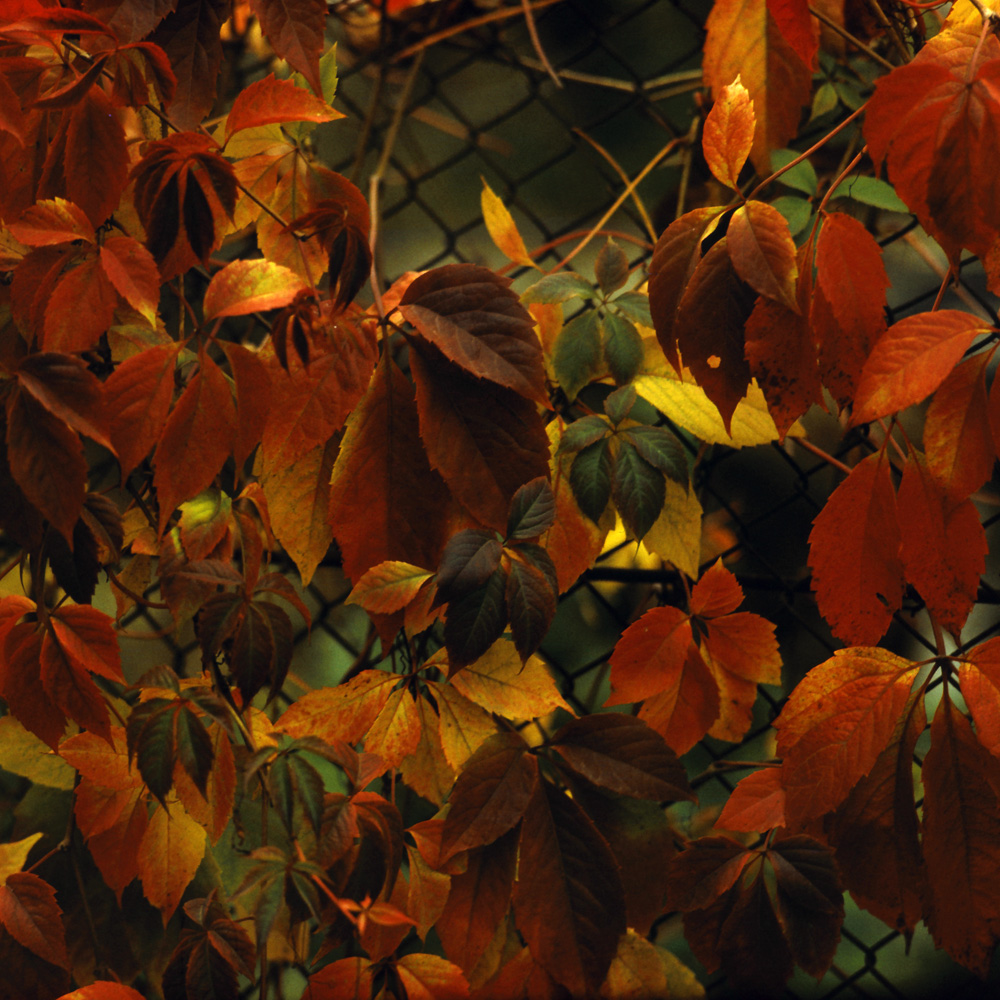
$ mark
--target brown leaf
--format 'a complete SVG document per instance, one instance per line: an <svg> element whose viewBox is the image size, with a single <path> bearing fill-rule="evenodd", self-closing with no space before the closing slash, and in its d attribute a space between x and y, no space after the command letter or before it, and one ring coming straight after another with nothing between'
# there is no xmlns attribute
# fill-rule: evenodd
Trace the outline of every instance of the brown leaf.
<svg viewBox="0 0 1000 1000"><path fill-rule="evenodd" d="M40 345L47 351L70 353L87 351L96 345L112 323L118 297L97 256L93 256L64 273L51 295L44 317L44 330Z"/></svg>
<svg viewBox="0 0 1000 1000"><path fill-rule="evenodd" d="M54 888L32 872L15 872L8 875L4 885L0 886L0 924L20 943L47 961L66 969L71 967L66 945L61 910L56 901Z"/></svg>
<svg viewBox="0 0 1000 1000"><path fill-rule="evenodd" d="M752 199L734 212L727 230L727 239L730 257L737 274L760 295L781 303L794 313L799 311L796 294L796 282L798 275L795 246L785 219L777 210L766 203Z"/></svg>
<svg viewBox="0 0 1000 1000"><path fill-rule="evenodd" d="M322 99L323 95L319 72L319 58L323 50L327 10L325 0L250 0L250 6L260 23L261 28L277 55L288 62L292 67L303 75L315 94Z"/></svg>
<svg viewBox="0 0 1000 1000"><path fill-rule="evenodd" d="M66 164L87 164L86 170L66 168L66 191L68 198L82 208L94 227L102 225L115 210L126 185L129 159L124 130L110 101L99 87L92 87L71 114L66 139Z"/></svg>

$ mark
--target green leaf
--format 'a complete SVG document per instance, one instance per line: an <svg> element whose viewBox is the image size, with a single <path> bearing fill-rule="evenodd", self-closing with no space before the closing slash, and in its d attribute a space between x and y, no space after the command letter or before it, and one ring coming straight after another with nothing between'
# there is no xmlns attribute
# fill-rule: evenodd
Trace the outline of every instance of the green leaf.
<svg viewBox="0 0 1000 1000"><path fill-rule="evenodd" d="M483 586L499 566L502 547L494 532L484 529L471 529L455 534L446 544L438 571L437 590L439 603L449 602Z"/></svg>
<svg viewBox="0 0 1000 1000"><path fill-rule="evenodd" d="M595 274L600 288L606 297L621 288L628 279L629 269L628 261L624 252L609 236L599 252L595 264Z"/></svg>
<svg viewBox="0 0 1000 1000"><path fill-rule="evenodd" d="M654 327L651 315L648 296L640 292L631 291L622 293L608 304L612 309L616 309L626 317L639 325L649 328Z"/></svg>
<svg viewBox="0 0 1000 1000"><path fill-rule="evenodd" d="M600 520L611 496L612 460L606 439L581 449L573 461L570 472L570 486L580 508L586 516L596 523Z"/></svg>
<svg viewBox="0 0 1000 1000"><path fill-rule="evenodd" d="M605 337L604 355L608 368L618 386L628 384L637 373L642 362L644 354L642 339L635 325L630 320L609 311L604 318Z"/></svg>
<svg viewBox="0 0 1000 1000"><path fill-rule="evenodd" d="M836 110L840 99L835 88L830 82L824 82L816 91L813 100L810 116L810 121L820 118Z"/></svg>
<svg viewBox="0 0 1000 1000"><path fill-rule="evenodd" d="M601 372L601 352L602 330L598 313L593 310L588 310L566 324L557 336L553 353L553 362L556 378L570 400L574 400L579 391Z"/></svg>
<svg viewBox="0 0 1000 1000"><path fill-rule="evenodd" d="M814 168L808 160L804 160L780 176L777 180L782 184L811 196L817 195L818 180ZM776 171L801 155L798 151L786 149L773 152L771 156L773 169Z"/></svg>
<svg viewBox="0 0 1000 1000"><path fill-rule="evenodd" d="M812 217L812 203L805 199L797 196L786 195L775 199L771 204L785 219L788 224L790 233L793 237L804 230Z"/></svg>
<svg viewBox="0 0 1000 1000"><path fill-rule="evenodd" d="M892 185L876 177L858 176L846 180L835 189L833 197L848 197L863 204L889 211L910 214L910 209L897 195Z"/></svg>
<svg viewBox="0 0 1000 1000"><path fill-rule="evenodd" d="M636 426L627 429L621 433L635 448L639 455L648 463L674 480L686 486L689 479L687 461L683 447L677 437L666 428L653 426Z"/></svg>
<svg viewBox="0 0 1000 1000"><path fill-rule="evenodd" d="M616 426L628 417L637 399L637 393L635 387L631 385L626 385L614 391L607 396L604 402L604 409L612 423Z"/></svg>
<svg viewBox="0 0 1000 1000"><path fill-rule="evenodd" d="M444 635L451 671L472 663L485 653L502 634L507 620L507 610L505 601L506 573L499 566L487 580L484 585L469 593L457 596L449 602L445 620Z"/></svg>
<svg viewBox="0 0 1000 1000"><path fill-rule="evenodd" d="M324 805L324 783L321 775L313 765L299 754L291 751L277 755L271 764L268 776L268 786L289 831L294 833L294 801L299 800L305 815L318 835L321 825Z"/></svg>
<svg viewBox="0 0 1000 1000"><path fill-rule="evenodd" d="M545 636L555 614L558 594L550 579L537 567L512 559L506 585L506 596L512 636L518 653L523 663L538 648Z"/></svg>
<svg viewBox="0 0 1000 1000"><path fill-rule="evenodd" d="M587 415L567 425L564 430L557 450L557 454L579 450L600 440L608 435L611 429L606 419L598 415Z"/></svg>
<svg viewBox="0 0 1000 1000"><path fill-rule="evenodd" d="M612 490L616 506L626 528L638 540L642 539L657 519L665 503L665 484L663 474L640 456L636 449L625 440L621 440L618 455L615 463Z"/></svg>
<svg viewBox="0 0 1000 1000"><path fill-rule="evenodd" d="M554 304L564 302L574 298L596 298L596 289L582 277L572 272L564 271L545 276L521 293L521 302L525 305L536 303Z"/></svg>
<svg viewBox="0 0 1000 1000"><path fill-rule="evenodd" d="M509 541L524 541L538 537L547 531L555 521L555 499L550 483L543 477L538 477L519 488L512 499L509 512L506 536Z"/></svg>

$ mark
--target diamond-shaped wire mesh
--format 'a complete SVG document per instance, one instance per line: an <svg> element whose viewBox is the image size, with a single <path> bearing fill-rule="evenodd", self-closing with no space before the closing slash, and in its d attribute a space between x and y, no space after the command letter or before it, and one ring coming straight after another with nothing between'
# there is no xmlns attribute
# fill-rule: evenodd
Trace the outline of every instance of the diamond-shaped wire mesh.
<svg viewBox="0 0 1000 1000"><path fill-rule="evenodd" d="M481 220L481 176L510 207L529 246L551 245L538 263L550 267L619 200L628 179L633 178L670 141L687 135L696 106L704 22L710 4L661 0L557 0L534 4L538 45L533 43L519 3L442 1L415 8L399 21L366 19L358 2L334 4L340 75L336 105L349 116L323 132L317 150L326 164L352 178L381 207L382 274L388 282L402 273L456 260L504 265ZM698 463L695 489L724 542L721 551L748 595L744 607L775 622L786 668L786 691L836 647L810 596L805 567L809 526L837 481L835 471L790 439L787 444L736 451L716 448ZM555 624L542 649L567 699L580 711L598 708L607 692L607 659L622 630L653 603L680 603L680 587L672 573L633 567L633 546L606 553L563 598ZM850 903L834 968L818 982L797 972L785 996L800 998L909 998L943 995L969 1000L988 989L941 954L921 928L911 943ZM306 592L314 622L310 637L300 632L290 684L332 683L364 662L372 647L362 612L343 603L349 589L333 550ZM781 693L762 688L748 737L737 747L707 739L684 758L705 806L720 805L744 772L720 762L764 760L773 753L768 727L781 708ZM905 227L882 235L889 267L904 277L892 303L897 314L930 306L941 277L911 253ZM689 177L669 157L646 177L638 190L658 233L675 216L680 188L690 200L706 178L696 165ZM633 264L649 259L651 235L633 201L627 198L602 226L621 233ZM903 613L886 644L919 657L935 648ZM699 969L684 942L679 917L667 917L658 926L658 940ZM198 658L191 633L180 642L163 639L165 655L179 670ZM984 638L997 628L996 616L988 606L967 629ZM839 444L840 457L867 447L864 437L853 434ZM718 975L704 977L713 998L731 995ZM582 253L574 264L586 275L593 257ZM544 67L541 49L562 84L558 87ZM369 184L374 173L381 175L377 193ZM144 612L152 629L164 625Z"/></svg>

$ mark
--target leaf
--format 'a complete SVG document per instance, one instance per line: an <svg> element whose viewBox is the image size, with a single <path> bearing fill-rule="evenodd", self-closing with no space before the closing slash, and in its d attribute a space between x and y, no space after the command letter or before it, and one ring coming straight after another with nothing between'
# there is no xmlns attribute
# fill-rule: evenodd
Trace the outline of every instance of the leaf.
<svg viewBox="0 0 1000 1000"><path fill-rule="evenodd" d="M444 635L450 669L456 671L473 662L483 655L501 635L508 620L506 599L507 573L502 567L497 567L481 586L454 597L449 603L446 613Z"/></svg>
<svg viewBox="0 0 1000 1000"><path fill-rule="evenodd" d="M551 738L549 745L554 749L559 760L572 771L599 786L620 795L665 802L694 798L685 774L676 756L659 735L636 717L615 713L588 716L570 721Z"/></svg>
<svg viewBox="0 0 1000 1000"><path fill-rule="evenodd" d="M31 951L47 961L66 969L70 968L70 961L66 946L61 910L56 901L55 889L35 874L28 872L15 872L8 875L5 882L0 888L0 922L9 934Z"/></svg>
<svg viewBox="0 0 1000 1000"><path fill-rule="evenodd" d="M432 693L438 709L441 745L449 765L457 771L461 770L466 762L485 740L497 731L497 725L491 714L458 692L454 685L428 682L428 688Z"/></svg>
<svg viewBox="0 0 1000 1000"><path fill-rule="evenodd" d="M652 527L664 506L665 496L664 475L641 456L636 448L622 436L618 441L618 453L615 459L611 490L616 507L628 532L640 541Z"/></svg>
<svg viewBox="0 0 1000 1000"><path fill-rule="evenodd" d="M649 307L657 338L667 359L676 371L680 371L680 362L677 350L677 314L683 295L701 259L701 244L722 213L718 208L698 208L686 213L667 227L657 241L649 267Z"/></svg>
<svg viewBox="0 0 1000 1000"><path fill-rule="evenodd" d="M56 999L58 1000L143 1000L142 995L131 987L112 981L97 980L89 985L79 988Z"/></svg>
<svg viewBox="0 0 1000 1000"><path fill-rule="evenodd" d="M612 477L615 473L615 465L607 438L581 448L573 460L570 470L569 481L573 495L581 511L595 524L599 523L612 495Z"/></svg>
<svg viewBox="0 0 1000 1000"><path fill-rule="evenodd" d="M617 951L601 989L600 996L606 1000L641 1000L648 997L669 997L675 1000L698 1000L706 994L692 971L686 967L671 953L651 943L630 927L625 935L619 939Z"/></svg>
<svg viewBox="0 0 1000 1000"><path fill-rule="evenodd" d="M441 957L430 954L416 953L403 956L396 964L396 971L405 989L408 1000L464 1000L469 997L469 984L459 968Z"/></svg>
<svg viewBox="0 0 1000 1000"><path fill-rule="evenodd" d="M727 239L730 257L738 276L761 295L784 304L790 311L799 312L795 287L798 275L795 246L785 220L781 213L767 203L752 200L735 210L727 230Z"/></svg>
<svg viewBox="0 0 1000 1000"><path fill-rule="evenodd" d="M735 832L763 832L785 826L785 795L780 768L764 767L740 780L734 788L716 822L718 828Z"/></svg>
<svg viewBox="0 0 1000 1000"><path fill-rule="evenodd" d="M512 558L506 581L505 599L514 644L521 658L525 660L536 651L545 637L555 615L558 596L553 570L549 575L531 562Z"/></svg>
<svg viewBox="0 0 1000 1000"><path fill-rule="evenodd" d="M295 273L279 265L266 260L235 260L214 274L205 292L203 307L206 319L249 314L253 312L285 307L305 286Z"/></svg>
<svg viewBox="0 0 1000 1000"><path fill-rule="evenodd" d="M859 780L869 773L888 743L907 702L919 667L896 655L875 647L858 647L837 651L834 656L811 670L797 686L774 725L778 732L778 753L782 758L782 780L786 793L786 815L789 826L836 809Z"/></svg>
<svg viewBox="0 0 1000 1000"><path fill-rule="evenodd" d="M865 134L873 162L879 167L886 161L896 192L952 258L962 246L984 255L994 241L1000 214L990 198L994 183L994 165L1000 152L1000 136L993 124L998 111L997 86L1000 75L1000 53L992 39L983 46L981 56L972 61L980 43L978 26L955 25L926 45L912 62L896 69L878 81L865 115Z"/></svg>
<svg viewBox="0 0 1000 1000"><path fill-rule="evenodd" d="M677 608L667 606L650 610L625 630L610 659L612 694L608 701L609 705L623 704L640 701L662 691L669 683L669 675L683 669L684 659L693 639L689 616Z"/></svg>
<svg viewBox="0 0 1000 1000"><path fill-rule="evenodd" d="M93 243L95 239L94 227L82 209L74 203L62 198L39 200L23 212L17 222L11 222L6 226L18 241L29 246L44 246L79 240Z"/></svg>
<svg viewBox="0 0 1000 1000"><path fill-rule="evenodd" d="M754 297L740 278L729 253L727 237L723 237L705 255L698 264L680 301L676 317L678 332L677 344L684 361L690 368L698 384L719 410L725 429L729 434L736 406L746 393L750 380L750 371L744 356L744 325L751 312Z"/></svg>
<svg viewBox="0 0 1000 1000"><path fill-rule="evenodd" d="M160 294L160 276L154 259L142 245L128 236L111 236L102 243L100 251L100 264L109 282L128 304L141 313L151 327L155 326Z"/></svg>
<svg viewBox="0 0 1000 1000"><path fill-rule="evenodd" d="M936 944L946 949L952 957L981 976L986 976L996 941L996 928L1000 913L1000 899L995 874L1000 864L1000 821L998 817L1000 773L996 759L985 750L976 739L967 720L952 704L950 698L942 699L931 725L931 746L924 759L922 774L924 791L923 850L929 896L925 917Z"/></svg>
<svg viewBox="0 0 1000 1000"><path fill-rule="evenodd" d="M748 92L738 74L734 81L720 88L717 100L705 120L702 136L703 153L710 170L719 182L735 190L739 187L738 177L750 153L752 147L756 124L754 109Z"/></svg>
<svg viewBox="0 0 1000 1000"><path fill-rule="evenodd" d="M91 257L65 273L56 286L45 310L42 345L46 350L66 353L83 352L95 346L112 322L117 298L114 288L106 276L97 257Z"/></svg>
<svg viewBox="0 0 1000 1000"><path fill-rule="evenodd" d="M718 100L722 91L738 74L747 90L756 115L757 127L750 157L759 174L767 174L770 160L770 151L784 147L797 132L802 108L809 103L811 92L811 72L793 47L789 44L765 0L724 0L714 6L707 21L703 71L705 83L712 88L713 97Z"/></svg>
<svg viewBox="0 0 1000 1000"><path fill-rule="evenodd" d="M288 62L291 66L305 77L306 81L318 97L323 97L322 81L320 76L319 61L324 45L326 6L324 0L251 0L250 7L260 23L261 28L277 55Z"/></svg>
<svg viewBox="0 0 1000 1000"><path fill-rule="evenodd" d="M557 304L576 298L590 299L596 297L596 290L587 280L572 271L564 270L552 274L544 275L526 289L520 296L522 304L527 305L536 303Z"/></svg>
<svg viewBox="0 0 1000 1000"><path fill-rule="evenodd" d="M199 494L212 483L233 446L236 414L231 390L221 370L203 348L199 358L199 368L182 393L167 420L154 456L154 482L160 505L159 529L162 534L169 519L180 503Z"/></svg>
<svg viewBox="0 0 1000 1000"><path fill-rule="evenodd" d="M511 641L501 640L493 645L481 658L450 677L449 682L459 692L488 711L500 714L512 720L524 720L543 717L559 707L572 711L560 694L543 660L537 656L530 656L523 665Z"/></svg>
<svg viewBox="0 0 1000 1000"><path fill-rule="evenodd" d="M910 699L887 745L871 770L856 786L827 823L827 833L846 886L859 903L891 926L910 932L921 917L926 890L926 879L918 836L918 823L914 801L914 751L917 740L927 726L922 693L918 690Z"/></svg>
<svg viewBox="0 0 1000 1000"><path fill-rule="evenodd" d="M603 980L617 950L618 939L626 931L624 894L614 859L606 843L581 808L565 794L542 781L535 790L524 817L519 844L518 878L514 892L515 922L537 961L575 996L592 995Z"/></svg>
<svg viewBox="0 0 1000 1000"><path fill-rule="evenodd" d="M491 382L473 378L458 367L425 351L411 352L410 361L415 383L420 432L431 466L442 476L455 498L484 524L502 532L505 528L510 500L522 484L548 473L548 440L536 405L512 390Z"/></svg>
<svg viewBox="0 0 1000 1000"><path fill-rule="evenodd" d="M437 576L438 593L441 600L448 601L461 597L483 586L499 567L503 548L495 533L480 529L469 529L453 536L446 545L442 554Z"/></svg>
<svg viewBox="0 0 1000 1000"><path fill-rule="evenodd" d="M978 741L995 757L1000 749L1000 640L993 638L970 649L959 667L959 685L974 720Z"/></svg>
<svg viewBox="0 0 1000 1000"><path fill-rule="evenodd" d="M103 386L110 416L110 436L118 456L124 481L150 451L159 438L167 422L173 395L176 364L181 344L173 344L147 349L126 359L111 374Z"/></svg>
<svg viewBox="0 0 1000 1000"><path fill-rule="evenodd" d="M836 197L846 196L860 203L885 210L909 215L909 210L905 203L898 197L892 185L876 177L862 176L854 176L843 183L843 189L837 188Z"/></svg>
<svg viewBox="0 0 1000 1000"><path fill-rule="evenodd" d="M487 230L494 243L507 259L522 266L537 268L535 264L528 253L523 240L515 222L503 201L496 195L483 178L483 189L480 196L481 209Z"/></svg>
<svg viewBox="0 0 1000 1000"><path fill-rule="evenodd" d="M555 520L555 499L548 478L540 477L520 487L512 499L508 517L506 535L507 541L525 541L537 538L549 530Z"/></svg>
<svg viewBox="0 0 1000 1000"><path fill-rule="evenodd" d="M687 461L683 447L677 437L664 427L641 425L626 428L620 432L620 437L629 443L643 460L670 478L686 487L689 481Z"/></svg>
<svg viewBox="0 0 1000 1000"><path fill-rule="evenodd" d="M980 578L984 571L987 541L975 507L969 499L955 505L932 475L922 455L913 451L905 465L897 499L901 544L901 556L907 580L919 591L931 616L958 637L976 600Z"/></svg>
<svg viewBox="0 0 1000 1000"><path fill-rule="evenodd" d="M441 861L459 852L492 843L515 826L521 818L538 783L538 766L535 757L528 753L528 746L516 732L505 731L489 737L467 762L449 797L450 807L441 837Z"/></svg>
<svg viewBox="0 0 1000 1000"><path fill-rule="evenodd" d="M963 360L953 369L937 389L925 415L923 439L928 469L947 495L955 500L964 499L981 487L990 477L994 463L995 449L989 419L983 420L981 414L990 412L985 380L985 371L990 356L988 352Z"/></svg>
<svg viewBox="0 0 1000 1000"><path fill-rule="evenodd" d="M624 252L609 236L598 253L595 263L595 275L600 289L604 296L608 297L621 288L628 279L629 269L628 260Z"/></svg>
<svg viewBox="0 0 1000 1000"><path fill-rule="evenodd" d="M614 312L609 312L603 317L604 333L604 361L617 386L624 386L631 382L641 365L644 353L641 335L632 321Z"/></svg>
<svg viewBox="0 0 1000 1000"><path fill-rule="evenodd" d="M436 566L447 535L448 495L443 483L430 467L418 434L412 385L390 360L379 364L368 391L351 414L331 478L329 516L342 551L345 571L350 578L357 581L368 568L388 560L397 560L425 566Z"/></svg>
<svg viewBox="0 0 1000 1000"><path fill-rule="evenodd" d="M331 121L344 116L323 100L322 91L312 94L288 80L278 80L273 73L251 84L237 94L226 120L225 136L227 141L234 134L244 129L255 128L266 124L305 121L318 123Z"/></svg>
<svg viewBox="0 0 1000 1000"><path fill-rule="evenodd" d="M384 706L399 678L392 674L377 670L365 670L343 684L314 690L297 699L277 720L276 727L294 738L316 736L333 745L338 740L354 744L369 730Z"/></svg>
<svg viewBox="0 0 1000 1000"><path fill-rule="evenodd" d="M767 7L768 11L781 34L803 63L814 72L818 67L817 57L819 44L818 33L806 0L768 0Z"/></svg>
<svg viewBox="0 0 1000 1000"><path fill-rule="evenodd" d="M205 853L206 843L206 831L178 807L170 812L162 806L154 810L142 839L138 858L139 876L142 882L144 896L155 907L159 909L165 926L176 909L185 890L190 883Z"/></svg>
<svg viewBox="0 0 1000 1000"><path fill-rule="evenodd" d="M426 272L412 282L401 299L399 308L405 319L415 327L419 338L439 349L445 357L472 375L512 389L527 399L548 405L548 395L545 389L541 347L534 332L532 319L509 286L509 281L478 265L454 263Z"/></svg>
<svg viewBox="0 0 1000 1000"><path fill-rule="evenodd" d="M370 727L365 737L365 751L378 755L388 767L398 767L405 758L414 752L419 741L422 721L417 711L415 698L404 688L399 688L391 693L382 709Z"/></svg>
<svg viewBox="0 0 1000 1000"><path fill-rule="evenodd" d="M954 310L941 310L906 317L891 326L875 345L863 369L856 391L852 425L868 422L915 404L934 392L952 370L976 336L984 332L983 322L970 314Z"/></svg>
<svg viewBox="0 0 1000 1000"><path fill-rule="evenodd" d="M899 554L900 538L894 495L887 460L875 453L861 461L831 495L823 509L815 519L810 537L809 565L813 573L813 585L820 610L837 636L849 642L861 644L877 642L885 632L893 614L902 605L903 569Z"/></svg>
<svg viewBox="0 0 1000 1000"><path fill-rule="evenodd" d="M376 968L367 957L351 957L336 960L310 976L305 996L311 1000L368 1000L371 995Z"/></svg>
<svg viewBox="0 0 1000 1000"><path fill-rule="evenodd" d="M66 138L66 164L87 164L87 170L66 170L66 193L69 199L80 207L95 227L101 226L117 208L127 181L127 165L130 161L123 127L111 102L100 87L91 87L70 115Z"/></svg>
<svg viewBox="0 0 1000 1000"><path fill-rule="evenodd" d="M695 491L668 479L666 483L666 497L663 509L649 531L644 537L642 545L650 552L670 563L690 577L696 577L701 556L702 524L703 511Z"/></svg>
<svg viewBox="0 0 1000 1000"><path fill-rule="evenodd" d="M433 574L419 567L400 561L386 561L368 569L354 586L345 603L359 605L371 612L390 614L403 609L414 599L424 584Z"/></svg>
<svg viewBox="0 0 1000 1000"><path fill-rule="evenodd" d="M867 230L856 220L840 212L825 215L816 246L816 284L810 311L810 322L819 347L820 374L824 384L843 406L852 400L863 368L870 352L885 330L885 290L889 284L879 247Z"/></svg>

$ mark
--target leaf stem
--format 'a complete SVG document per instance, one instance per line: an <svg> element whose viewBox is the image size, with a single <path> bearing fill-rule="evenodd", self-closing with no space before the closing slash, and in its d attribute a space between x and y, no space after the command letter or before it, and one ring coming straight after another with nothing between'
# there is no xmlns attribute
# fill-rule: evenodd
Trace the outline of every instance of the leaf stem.
<svg viewBox="0 0 1000 1000"><path fill-rule="evenodd" d="M836 468L848 474L853 471L850 467L813 443L806 438L794 438L795 442L806 450L814 454Z"/></svg>

